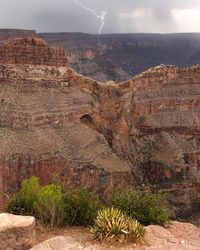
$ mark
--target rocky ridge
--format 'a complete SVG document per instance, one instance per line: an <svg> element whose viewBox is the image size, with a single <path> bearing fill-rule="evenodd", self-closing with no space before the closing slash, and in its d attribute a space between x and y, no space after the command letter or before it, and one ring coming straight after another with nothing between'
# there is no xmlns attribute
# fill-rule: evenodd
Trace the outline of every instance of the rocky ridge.
<svg viewBox="0 0 200 250"><path fill-rule="evenodd" d="M12 38L5 41L4 41L3 45L0 46L0 64L23 64L40 65L61 66L65 66L67 63L67 58L66 58L64 49L60 48L50 48L47 43L43 40L38 38L37 39L26 37L22 38Z"/></svg>
<svg viewBox="0 0 200 250"><path fill-rule="evenodd" d="M134 34L102 34L101 36L81 33L36 33L35 31L27 30L5 29L0 29L0 43L9 38L18 37L40 37L47 41L51 46L64 48L66 51L66 55L70 66L77 72L83 75L102 82L113 80L117 82L121 82L129 79L133 76L147 70L152 67L162 64L169 65L175 65L181 67L189 67L197 63L200 63L200 34L198 33L161 34L142 34L138 33Z"/></svg>
<svg viewBox="0 0 200 250"><path fill-rule="evenodd" d="M35 31L34 30L30 30L16 29L0 29L0 44L1 44L6 40L10 38L14 38L19 37L23 38L24 37L37 37L37 35Z"/></svg>
<svg viewBox="0 0 200 250"><path fill-rule="evenodd" d="M24 54L24 49L17 49L23 53L14 54L15 49L10 49L10 57L17 57L18 63L0 61L0 135L1 139L0 150L0 189L5 195L1 197L1 206L5 203L6 199L19 188L21 180L32 175L40 177L43 184L49 183L54 176L71 185L85 185L91 190L96 190L100 195L104 199L109 192L116 187L121 188L125 186L147 184L168 194L172 216L188 217L193 213L199 211L199 203L200 135L200 115L199 111L200 97L200 64L189 68L180 68L173 66L161 66L153 68L127 81L117 85L113 82L102 83L82 76L77 73L66 65L61 65L57 62L63 62L63 52L49 57L41 56L39 63L37 58L31 56L32 51L37 51L41 43L41 39L18 39L17 44L23 48L29 46L30 41L33 48ZM2 46L15 46L15 39ZM45 44L45 50L55 52L51 49ZM53 66L52 58L58 58ZM33 58L30 62L26 58ZM46 63L39 65L41 61Z"/></svg>

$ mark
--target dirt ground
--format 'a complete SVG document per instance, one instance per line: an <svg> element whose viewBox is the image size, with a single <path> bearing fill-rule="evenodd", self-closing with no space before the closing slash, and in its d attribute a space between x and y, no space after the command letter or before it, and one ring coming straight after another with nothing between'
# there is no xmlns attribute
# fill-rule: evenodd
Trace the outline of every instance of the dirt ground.
<svg viewBox="0 0 200 250"><path fill-rule="evenodd" d="M127 250L173 250L200 250L200 228L188 223L184 223L173 221L163 227L155 225L151 225L144 228L146 229L145 244L120 244L115 245L105 244L101 244L93 241L91 233L89 228L77 227L64 228L60 228L40 227L38 224L36 233L37 239L36 245L37 244L50 238L58 236L68 236L72 237L78 241L81 245L85 247L89 246L91 247L86 249L105 250L116 250L120 249Z"/></svg>
<svg viewBox="0 0 200 250"><path fill-rule="evenodd" d="M79 227L75 227L57 228L52 228L48 226L45 227L37 226L36 233L36 244L37 244L48 239L52 238L56 236L70 236L74 238L81 243L86 243L84 242L92 243L93 241L92 237L90 233L90 229L89 228Z"/></svg>
<svg viewBox="0 0 200 250"><path fill-rule="evenodd" d="M96 242L92 239L92 236L90 232L90 228L80 227L76 227L56 228L52 228L48 226L46 227L41 227L37 226L36 231L36 245L48 239L58 236L63 236L67 237L69 236L75 238L81 245L86 246L94 246L94 249L100 250L105 249L109 250L126 249L135 249L140 249L140 247L138 248L138 245L131 243L125 244L124 242L122 245L117 243L109 244L102 243Z"/></svg>

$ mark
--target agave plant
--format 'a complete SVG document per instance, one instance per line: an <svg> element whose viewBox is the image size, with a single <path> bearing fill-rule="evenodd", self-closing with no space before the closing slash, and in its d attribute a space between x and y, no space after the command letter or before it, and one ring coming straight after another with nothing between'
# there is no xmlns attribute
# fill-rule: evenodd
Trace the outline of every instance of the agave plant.
<svg viewBox="0 0 200 250"><path fill-rule="evenodd" d="M143 237L145 233L145 231L143 227L138 221L134 220L129 217L125 215L119 210L115 208L104 208L100 210L99 210L93 227L91 231L95 239L98 240L102 241L104 240L108 241L113 240L120 242L127 241L136 241Z"/></svg>
<svg viewBox="0 0 200 250"><path fill-rule="evenodd" d="M130 233L130 237L132 235L134 237L134 241L135 239L138 240L142 240L140 239L144 238L145 234L145 230L142 224L137 221L138 220L132 220L131 222L131 218L129 218L129 222L128 229Z"/></svg>

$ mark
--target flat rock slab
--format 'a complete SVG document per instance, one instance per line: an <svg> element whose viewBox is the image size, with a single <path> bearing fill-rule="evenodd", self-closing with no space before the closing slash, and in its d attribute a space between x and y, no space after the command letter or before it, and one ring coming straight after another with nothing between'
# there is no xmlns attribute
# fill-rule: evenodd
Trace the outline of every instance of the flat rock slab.
<svg viewBox="0 0 200 250"><path fill-rule="evenodd" d="M3 250L24 250L29 249L34 245L35 241L35 218L30 216L21 216L3 213L1 214L0 215L0 249Z"/></svg>
<svg viewBox="0 0 200 250"><path fill-rule="evenodd" d="M31 250L105 250L103 249L110 250L114 250L121 249L121 248L110 246L103 244L98 243L94 244L88 243L81 243L79 242L74 238L70 236L67 237L63 236L56 236L58 237L54 237L43 242L30 249ZM133 248L128 247L130 248L123 248L123 250L129 250Z"/></svg>
<svg viewBox="0 0 200 250"><path fill-rule="evenodd" d="M200 228L197 227L189 223L183 223L175 221L172 221L167 228L164 228L160 226L156 225L151 225L146 227L146 240L148 244L148 245L143 247L142 250L199 250L200 248Z"/></svg>
<svg viewBox="0 0 200 250"><path fill-rule="evenodd" d="M80 245L75 239L71 237L58 236L53 238L52 238L41 243L32 248L31 250L77 250L80 249L78 250L86 249Z"/></svg>

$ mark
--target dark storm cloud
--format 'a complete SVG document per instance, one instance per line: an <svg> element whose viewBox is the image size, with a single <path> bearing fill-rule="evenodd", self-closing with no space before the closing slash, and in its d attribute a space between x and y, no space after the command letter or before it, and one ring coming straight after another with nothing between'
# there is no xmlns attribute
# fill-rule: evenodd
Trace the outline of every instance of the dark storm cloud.
<svg viewBox="0 0 200 250"><path fill-rule="evenodd" d="M107 10L108 13L105 19L105 25L102 31L106 33L121 32L176 32L183 31L184 26L191 21L191 24L188 29L195 27L199 33L198 25L191 25L198 17L198 14L200 19L200 0L78 0L87 7L93 8L98 14L103 10ZM0 0L0 28L14 28L35 29L41 32L57 32L61 31L66 32L78 32L97 33L102 20L97 19L93 14L83 9L75 4L74 0ZM196 19L193 18L195 14ZM184 30L186 32L191 30Z"/></svg>

